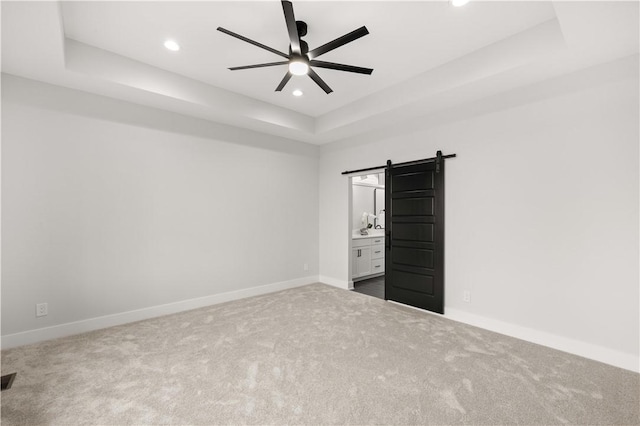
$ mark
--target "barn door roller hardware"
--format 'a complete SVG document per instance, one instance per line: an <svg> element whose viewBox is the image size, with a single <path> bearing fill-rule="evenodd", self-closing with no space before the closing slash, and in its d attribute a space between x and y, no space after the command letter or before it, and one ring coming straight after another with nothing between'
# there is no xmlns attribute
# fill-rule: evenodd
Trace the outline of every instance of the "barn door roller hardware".
<svg viewBox="0 0 640 426"><path fill-rule="evenodd" d="M455 158L456 154L443 155L442 151L438 150L436 156L436 157L429 158L394 164L394 165L399 166L404 166L421 164L425 163L436 162L436 173L440 173L440 167L444 159ZM342 172L342 175L346 175L350 174L383 169L390 168L392 164L391 160L388 160L386 165L384 165L355 170L346 171Z"/></svg>

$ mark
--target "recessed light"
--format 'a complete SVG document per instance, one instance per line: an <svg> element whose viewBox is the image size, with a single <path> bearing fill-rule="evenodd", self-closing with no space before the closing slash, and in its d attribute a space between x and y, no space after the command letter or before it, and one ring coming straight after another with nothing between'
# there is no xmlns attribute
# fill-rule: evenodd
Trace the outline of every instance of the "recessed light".
<svg viewBox="0 0 640 426"><path fill-rule="evenodd" d="M460 7L465 5L470 1L468 0L451 0L451 4L456 7Z"/></svg>
<svg viewBox="0 0 640 426"><path fill-rule="evenodd" d="M292 93L294 96L299 97L303 95L303 92L301 90L297 89L292 92Z"/></svg>
<svg viewBox="0 0 640 426"><path fill-rule="evenodd" d="M179 45L176 41L172 40L166 40L164 44L164 45L168 50L173 51L178 51L180 50L180 46Z"/></svg>

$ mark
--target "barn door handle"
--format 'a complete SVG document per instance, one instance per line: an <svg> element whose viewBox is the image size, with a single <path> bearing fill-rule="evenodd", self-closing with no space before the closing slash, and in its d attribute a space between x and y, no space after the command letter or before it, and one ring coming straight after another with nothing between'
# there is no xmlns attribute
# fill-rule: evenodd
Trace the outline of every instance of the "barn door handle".
<svg viewBox="0 0 640 426"><path fill-rule="evenodd" d="M387 249L388 249L392 246L390 244L391 242L391 232L389 229L385 234L385 244Z"/></svg>

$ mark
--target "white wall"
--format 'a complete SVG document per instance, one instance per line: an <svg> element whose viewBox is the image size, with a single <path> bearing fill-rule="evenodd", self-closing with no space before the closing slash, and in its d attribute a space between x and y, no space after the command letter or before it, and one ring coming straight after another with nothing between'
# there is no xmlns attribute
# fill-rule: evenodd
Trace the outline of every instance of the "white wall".
<svg viewBox="0 0 640 426"><path fill-rule="evenodd" d="M433 156L437 149L459 154L446 165L446 309L583 344L582 348L599 348L639 358L638 229L638 56L629 61L586 71L415 120L359 138L322 147L319 165L316 147L8 76L2 78L2 331L3 335L261 285L318 276L335 285L348 283L349 181L340 171ZM35 319L34 304L49 302L49 316ZM462 303L462 290L471 290L471 304Z"/></svg>
<svg viewBox="0 0 640 426"><path fill-rule="evenodd" d="M259 134L14 77L3 75L2 110L2 336L15 333L194 298L309 277L314 281L318 274L318 148ZM35 319L35 303L48 302L49 316Z"/></svg>
<svg viewBox="0 0 640 426"><path fill-rule="evenodd" d="M599 348L624 358L638 368L639 341L638 164L638 56L627 60L509 93L435 117L422 117L414 127L404 125L382 136L372 133L369 140L346 141L321 148L320 168L320 274L342 283L348 282L348 179L339 172L385 164L387 159L397 162L432 157L439 148L446 154L456 153L459 157L446 161L445 232L445 313L457 312L549 337L561 338L582 348ZM471 290L471 303L463 303L462 290Z"/></svg>

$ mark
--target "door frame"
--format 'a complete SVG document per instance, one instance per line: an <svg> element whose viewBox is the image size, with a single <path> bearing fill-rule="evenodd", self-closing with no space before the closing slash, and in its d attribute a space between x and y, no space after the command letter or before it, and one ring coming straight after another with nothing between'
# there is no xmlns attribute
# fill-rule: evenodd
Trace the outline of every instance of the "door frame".
<svg viewBox="0 0 640 426"><path fill-rule="evenodd" d="M385 173L386 169L386 165L375 169L372 169L366 173L360 174L352 174L347 180L348 189L347 187L348 196L347 235L348 245L347 249L348 263L347 288L349 290L353 290L354 286L352 264L353 261L352 256L353 243L352 235L353 201L353 179L363 175Z"/></svg>

